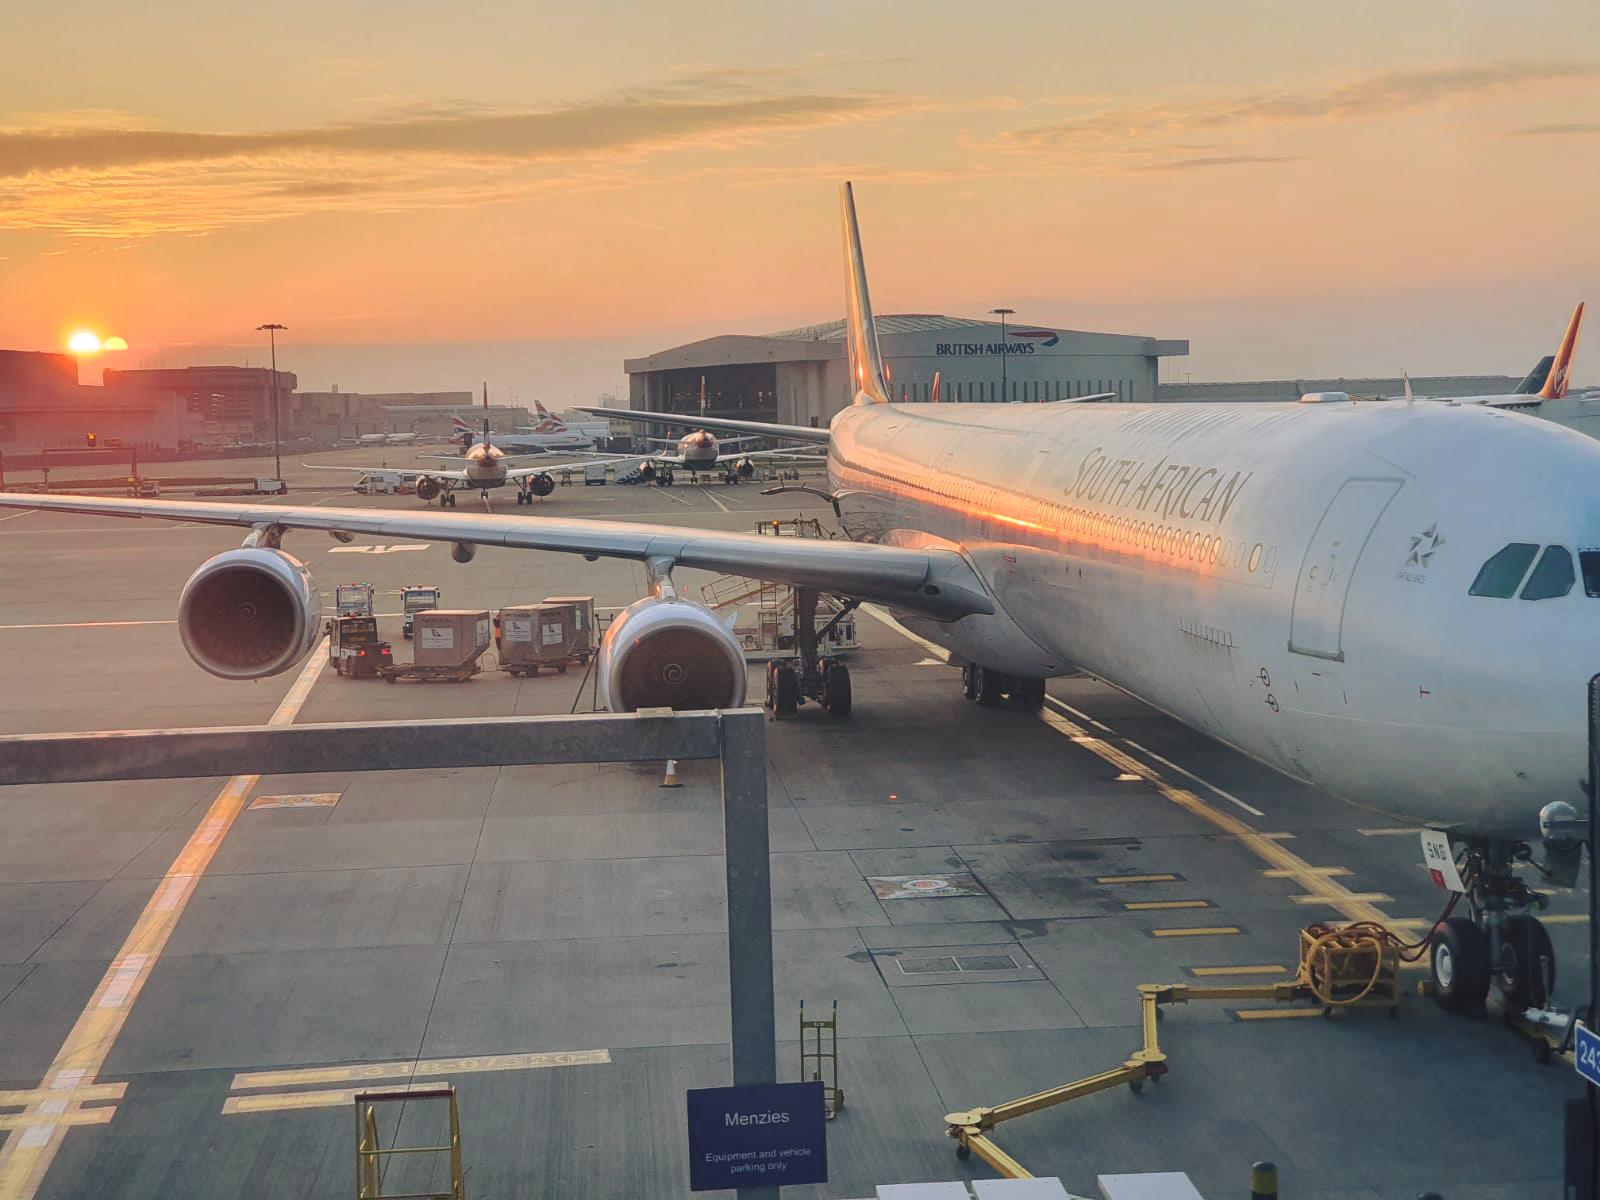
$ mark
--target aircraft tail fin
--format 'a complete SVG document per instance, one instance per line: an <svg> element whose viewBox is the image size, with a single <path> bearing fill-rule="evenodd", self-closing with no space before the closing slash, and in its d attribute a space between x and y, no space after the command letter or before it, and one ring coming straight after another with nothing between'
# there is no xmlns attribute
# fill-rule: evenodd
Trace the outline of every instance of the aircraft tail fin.
<svg viewBox="0 0 1600 1200"><path fill-rule="evenodd" d="M841 187L841 209L845 242L845 267L847 288L846 341L855 404L888 403L890 394L888 374L884 367L871 305L851 184L847 181Z"/></svg>
<svg viewBox="0 0 1600 1200"><path fill-rule="evenodd" d="M483 410L482 433L483 443L486 447L490 444L491 432L490 427L489 404L486 381L483 385Z"/></svg>
<svg viewBox="0 0 1600 1200"><path fill-rule="evenodd" d="M1549 372L1548 376L1538 394L1541 399L1559 399L1566 395L1570 380L1570 370L1581 326L1585 305L1581 300L1574 310Z"/></svg>
<svg viewBox="0 0 1600 1200"><path fill-rule="evenodd" d="M941 403L941 372L935 371L932 381L930 399L931 403Z"/></svg>

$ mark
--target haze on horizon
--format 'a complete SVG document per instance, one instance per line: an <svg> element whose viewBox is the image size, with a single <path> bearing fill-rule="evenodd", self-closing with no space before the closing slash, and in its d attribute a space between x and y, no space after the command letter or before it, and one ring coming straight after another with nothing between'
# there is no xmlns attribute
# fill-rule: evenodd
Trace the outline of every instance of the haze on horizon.
<svg viewBox="0 0 1600 1200"><path fill-rule="evenodd" d="M996 17L946 2L819 3L782 10L730 3L566 6L471 0L450 7L285 0L263 14L153 0L136 12L106 0L24 1L0 11L0 40L16 50L0 83L0 347L58 350L75 327L126 337L131 349L101 358L111 367L266 359L256 324L287 323L279 360L308 390L475 389L562 404L624 386L620 358L723 332L761 333L840 315L836 184L854 178L879 310L977 315L1004 304L1023 322L1191 339L1191 357L1164 365L1172 379L1522 372L1553 348L1574 302L1594 299L1600 256L1600 7L1587 0L1305 6L1277 3L1010 4ZM1578 381L1600 380L1600 349L1579 348Z"/></svg>

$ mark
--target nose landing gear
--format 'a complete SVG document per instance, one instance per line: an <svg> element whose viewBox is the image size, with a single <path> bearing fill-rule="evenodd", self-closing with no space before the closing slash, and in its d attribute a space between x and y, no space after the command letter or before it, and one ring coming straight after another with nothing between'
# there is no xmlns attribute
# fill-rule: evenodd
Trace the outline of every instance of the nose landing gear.
<svg viewBox="0 0 1600 1200"><path fill-rule="evenodd" d="M1430 966L1435 997L1442 1007L1461 1012L1482 1013L1492 984L1498 984L1507 1018L1516 1018L1530 1010L1545 1010L1551 1001L1557 968L1549 934L1534 914L1546 907L1547 899L1514 874L1515 863L1532 859L1526 843L1484 839L1469 842L1460 871L1471 915L1447 917L1435 926L1430 939Z"/></svg>

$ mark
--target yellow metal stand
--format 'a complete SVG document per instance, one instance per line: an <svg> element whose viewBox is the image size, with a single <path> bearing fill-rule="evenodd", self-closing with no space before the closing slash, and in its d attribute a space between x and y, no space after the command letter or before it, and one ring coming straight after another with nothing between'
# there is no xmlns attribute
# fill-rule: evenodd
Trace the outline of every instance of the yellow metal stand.
<svg viewBox="0 0 1600 1200"><path fill-rule="evenodd" d="M800 1010L801 1076L803 1081L821 1081L824 1086L825 1115L828 1120L833 1120L844 1107L844 1093L838 1085L837 1024L837 1001L834 1000L831 1018L809 1021L805 1018L803 1001Z"/></svg>
<svg viewBox="0 0 1600 1200"><path fill-rule="evenodd" d="M1268 1001L1282 1005L1309 1000L1321 1004L1325 1017L1342 1007L1384 1007L1393 1015L1399 1001L1398 940L1360 923L1353 926L1316 925L1301 931L1299 969L1295 979L1273 984L1205 987L1182 984L1144 984L1139 986L1143 1043L1120 1067L999 1105L949 1113L945 1118L947 1135L958 1142L957 1157L964 1159L975 1153L1004 1178L1034 1178L1031 1174L992 1139L991 1131L1001 1123L1123 1085L1138 1094L1147 1079L1155 1083L1170 1070L1158 1039L1160 1006L1201 1001Z"/></svg>
<svg viewBox="0 0 1600 1200"><path fill-rule="evenodd" d="M357 1200L465 1200L458 1107L453 1085L443 1084L425 1089L366 1092L355 1095L357 1149L356 1154ZM447 1145L382 1148L378 1132L376 1106L381 1103L421 1101L446 1100L448 1104L450 1139ZM404 1193L386 1193L382 1191L384 1159L391 1155L448 1154L450 1163L450 1190Z"/></svg>

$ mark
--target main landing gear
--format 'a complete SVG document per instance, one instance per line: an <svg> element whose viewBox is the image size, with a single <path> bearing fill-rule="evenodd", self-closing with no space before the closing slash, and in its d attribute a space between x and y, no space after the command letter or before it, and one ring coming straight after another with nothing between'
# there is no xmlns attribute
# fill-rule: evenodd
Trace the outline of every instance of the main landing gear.
<svg viewBox="0 0 1600 1200"><path fill-rule="evenodd" d="M1533 913L1542 910L1548 901L1514 874L1515 863L1532 860L1526 843L1498 840L1469 841L1461 871L1469 915L1448 915L1435 926L1430 939L1429 956L1434 994L1440 1006L1457 1012L1482 1013L1492 983L1499 986L1507 1017L1519 1016L1530 1009L1543 1010L1549 1005L1556 978L1555 956L1549 934Z"/></svg>
<svg viewBox="0 0 1600 1200"><path fill-rule="evenodd" d="M1025 711L1037 711L1043 706L1045 694L1045 678L1019 676L1001 672L975 663L968 663L962 667L963 692L966 697L985 707L999 707L1009 700L1012 705Z"/></svg>
<svg viewBox="0 0 1600 1200"><path fill-rule="evenodd" d="M813 700L835 718L847 718L852 711L853 697L849 668L838 659L820 657L817 645L844 617L858 606L859 601L851 600L819 631L816 626L818 592L814 589L796 588L794 610L795 643L800 652L798 658L771 660L768 665L765 707L778 719L792 718L805 700Z"/></svg>

